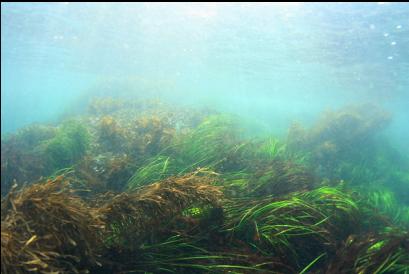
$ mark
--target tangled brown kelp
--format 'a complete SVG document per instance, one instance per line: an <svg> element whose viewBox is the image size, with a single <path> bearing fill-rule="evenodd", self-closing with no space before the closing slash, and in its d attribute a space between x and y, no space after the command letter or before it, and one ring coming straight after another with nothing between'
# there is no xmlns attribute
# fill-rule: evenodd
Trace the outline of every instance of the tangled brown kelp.
<svg viewBox="0 0 409 274"><path fill-rule="evenodd" d="M97 132L98 144L102 147L102 151L112 151L117 150L121 151L125 150L122 147L125 143L124 129L119 126L114 118L110 116L103 116L99 122L97 128Z"/></svg>
<svg viewBox="0 0 409 274"><path fill-rule="evenodd" d="M10 192L2 202L2 216L1 231L2 235L1 248L1 257L2 273L24 273L32 271L43 273L59 272L64 273L75 273L82 269L98 263L95 251L99 240L97 234L103 224L94 212L69 190L67 183L62 177L58 177L54 180L49 180L44 183L38 183L25 188L18 192Z"/></svg>
<svg viewBox="0 0 409 274"><path fill-rule="evenodd" d="M260 258L250 258L247 254L225 248L218 250L219 244L223 237L218 230L224 220L222 205L222 193L220 188L212 185L217 178L215 173L202 169L177 177L171 177L147 186L141 187L137 191L115 195L108 195L107 199L102 196L98 204L101 206L99 211L108 225L103 239L107 250L103 255L109 268L119 272L125 271L163 273L161 272L180 273L219 273L233 268L241 273L251 273L255 271L266 271L259 266L251 264L255 262L264 263ZM207 249L212 247L212 251Z"/></svg>
<svg viewBox="0 0 409 274"><path fill-rule="evenodd" d="M73 169L72 180L78 184L76 185L81 185L83 189L89 192L89 196L94 196L95 194L110 191L118 192L123 190L127 181L132 175L134 169L134 165L131 157L126 154L119 154L115 155L111 153L106 153L92 157L88 156L74 166Z"/></svg>
<svg viewBox="0 0 409 274"><path fill-rule="evenodd" d="M63 176L24 188L19 192L11 192L2 202L2 273L24 273L30 271L45 273L55 271L69 273L92 268L99 264L97 256L103 246L116 250L140 250L141 245L158 244L182 227L180 223L184 222L183 229L197 225L195 219L189 217L192 207L205 210L209 208L220 208L219 201L222 194L218 187L210 186L215 179L211 172L203 170L180 177L173 177L146 187L136 192L105 196L91 204L101 208L92 208L84 203L80 198L73 195L72 190Z"/></svg>
<svg viewBox="0 0 409 274"><path fill-rule="evenodd" d="M96 147L96 152L101 153L111 152L112 153L127 153L137 160L144 160L155 155L170 144L176 133L181 134L188 132L203 120L206 113L192 109L184 109L164 104L161 102L149 100L131 100L125 101L118 98L96 98L93 103L107 105L107 106L95 111L95 106L91 106L91 116L84 116L88 122L91 130L97 138ZM110 111L104 110L106 107Z"/></svg>
<svg viewBox="0 0 409 274"><path fill-rule="evenodd" d="M158 115L151 116L141 115L143 116L130 117L124 118L112 116L104 116L100 119L99 119L95 129L98 140L98 151L101 153L111 152L112 153L127 153L138 159L150 157L154 155L169 144L176 131L170 124L168 117L162 117Z"/></svg>
<svg viewBox="0 0 409 274"><path fill-rule="evenodd" d="M181 222L182 212L190 207L220 207L219 202L222 195L218 187L212 186L210 183L214 181L213 177L205 174L203 170L199 170L181 177L172 177L145 187L133 193L123 193L113 197L103 206L99 210L111 227L109 239L113 245L121 245L122 248L133 249L137 248L144 243L151 243L161 239L161 237L166 236L166 231L170 231L172 226L171 224L177 216Z"/></svg>

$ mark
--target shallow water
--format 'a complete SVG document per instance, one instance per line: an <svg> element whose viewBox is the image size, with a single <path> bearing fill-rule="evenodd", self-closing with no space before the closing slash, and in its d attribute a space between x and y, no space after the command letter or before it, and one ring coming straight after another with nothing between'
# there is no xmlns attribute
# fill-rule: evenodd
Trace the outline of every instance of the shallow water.
<svg viewBox="0 0 409 274"><path fill-rule="evenodd" d="M381 269L383 248L371 249L370 244L391 245L390 266L384 273L409 273L408 244L406 238L409 221L409 6L405 3L128 3L64 3L1 3L1 73L2 197L16 186L27 185L25 199L30 200L30 193L59 193L54 185L66 179L79 194L72 199L80 204L84 203L99 212L82 223L102 222L113 231L103 231L103 251L81 247L79 257L95 252L105 259L118 255L115 267L102 263L102 270L90 259L78 265L93 272L138 270L159 273L167 268L178 273L197 273L195 267L173 268L164 262L163 269L150 267L152 257L138 257L142 265L124 263L115 248L128 248L129 254L146 246L148 251L164 239L157 234L146 236L146 220L125 219L120 222L105 211L115 199L105 193L126 193L142 188L146 196L133 196L124 202L131 204L145 197L151 201L169 187L182 196L168 198L164 205L171 210L167 214L187 226L170 228L190 234L200 248L187 251L180 246L174 247L181 255L207 250L214 256L225 245L228 259L198 262L191 258L189 263L209 266L218 263L253 267L276 255L293 259L279 262L289 268L242 269L246 273L269 270L290 273L307 271L307 265L317 259L314 271L342 271L336 261L345 260L346 272L372 273ZM267 211L254 216L245 210L265 204L268 197L282 201L302 200L312 205L307 208L289 203L278 219L266 221ZM309 228L296 232L302 234L315 229L321 240L297 238L293 241L273 242L276 237L291 232L297 225ZM22 237L15 241L41 249L46 245L28 232L17 234L15 223L5 223L4 230ZM334 250L343 246L350 253L375 251L371 263L364 263L358 258L340 258ZM327 216L343 216L333 219L311 217L316 226L302 222L298 211L313 215L312 208ZM200 230L188 230L197 220L220 232L204 236ZM205 179L199 182L208 192L202 193L189 184L204 167ZM221 199L219 191L227 198L249 198L244 202L215 204L214 200ZM158 252L174 263L182 258L171 257L166 243ZM185 190L178 183L168 186L165 178L177 176L176 182L188 182ZM201 237L216 242L215 246L205 246L199 241ZM305 241L317 241L311 250L301 248ZM56 247L48 251L64 254L71 248ZM56 260L46 262L57 270L65 269ZM53 201L45 199L40 208L53 208ZM238 252L247 256L243 261L228 256ZM99 199L103 193L110 197L104 205ZM331 199L344 202L330 209ZM18 215L10 209L7 213L11 221ZM346 228L340 232L332 228L341 224ZM148 210L145 217L161 216ZM250 257L256 246L262 252ZM270 232L272 228L285 227L289 229ZM210 178L215 172L219 178L214 183ZM204 201L204 205L187 202L193 200ZM43 190L35 190L42 182L46 185ZM163 234L174 238L175 230ZM357 221L358 232L350 228ZM227 227L228 236L218 230ZM373 239L364 238L364 234L375 235ZM226 244L228 237L238 240ZM216 271L228 271L215 265ZM87 238L81 234L74 241ZM63 229L54 235L65 235ZM284 242L292 251L285 251ZM154 227L168 227L162 223Z"/></svg>
<svg viewBox="0 0 409 274"><path fill-rule="evenodd" d="M132 81L132 88L136 94L159 93L171 100L210 105L224 110L253 116L274 123L275 127L285 128L290 120L312 118L325 108L352 103L370 101L384 105L396 113L396 140L405 139L407 111L409 58L408 5L404 3L328 4L309 3L279 4L142 4L89 4L85 3L33 4L3 3L2 8L2 132L13 131L34 121L46 121L54 119L77 98L90 90L107 88L105 81Z"/></svg>

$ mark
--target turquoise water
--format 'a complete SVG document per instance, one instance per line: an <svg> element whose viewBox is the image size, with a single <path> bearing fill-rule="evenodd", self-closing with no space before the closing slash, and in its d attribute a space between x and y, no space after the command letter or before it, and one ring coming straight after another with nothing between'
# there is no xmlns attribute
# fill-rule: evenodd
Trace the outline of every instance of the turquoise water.
<svg viewBox="0 0 409 274"><path fill-rule="evenodd" d="M1 3L1 273L301 273L409 274L409 4L403 3L129 3Z"/></svg>
<svg viewBox="0 0 409 274"><path fill-rule="evenodd" d="M116 93L125 91L133 95L158 97L177 102L204 105L258 119L278 132L284 132L292 120L307 122L316 118L317 114L325 109L353 103L370 102L379 104L393 112L394 120L389 129L391 138L407 149L406 140L409 135L408 115L409 89L409 7L406 3L327 4L316 3L268 4L231 3L227 4L127 3L119 4L67 3L2 3L1 16L1 133L10 132L34 122L54 122L64 113L71 111L88 94L101 91Z"/></svg>

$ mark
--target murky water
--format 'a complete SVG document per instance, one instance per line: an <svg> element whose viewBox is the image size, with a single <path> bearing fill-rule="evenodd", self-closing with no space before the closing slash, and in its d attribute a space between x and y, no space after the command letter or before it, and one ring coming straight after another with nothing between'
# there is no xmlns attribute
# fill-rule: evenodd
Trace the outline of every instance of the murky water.
<svg viewBox="0 0 409 274"><path fill-rule="evenodd" d="M403 3L64 3L1 3L1 114L2 272L14 273L58 271L70 273L87 270L93 273L143 272L148 273L342 273L409 273L408 243L409 203L409 4Z"/></svg>

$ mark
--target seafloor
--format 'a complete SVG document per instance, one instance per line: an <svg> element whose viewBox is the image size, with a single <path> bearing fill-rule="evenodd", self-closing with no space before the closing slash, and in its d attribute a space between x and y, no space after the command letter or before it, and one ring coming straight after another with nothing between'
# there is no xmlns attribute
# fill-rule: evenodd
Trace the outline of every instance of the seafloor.
<svg viewBox="0 0 409 274"><path fill-rule="evenodd" d="M230 115L206 109L201 110L171 106L157 101L116 99L107 97L93 99L81 115L67 117L54 125L33 125L1 138L1 273L8 273L297 273L409 273L409 159L389 143L384 131L392 116L377 106L359 105L325 112L309 127L293 123L284 138L278 138L235 115Z"/></svg>

